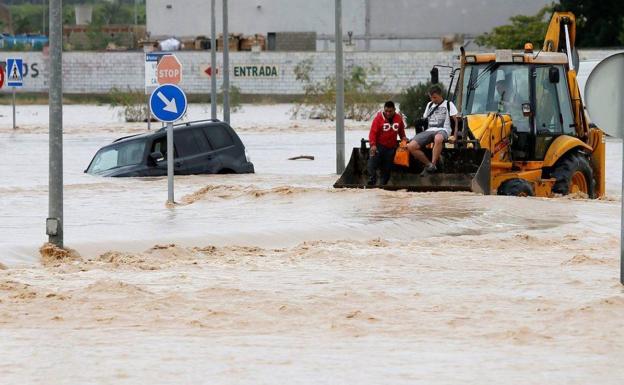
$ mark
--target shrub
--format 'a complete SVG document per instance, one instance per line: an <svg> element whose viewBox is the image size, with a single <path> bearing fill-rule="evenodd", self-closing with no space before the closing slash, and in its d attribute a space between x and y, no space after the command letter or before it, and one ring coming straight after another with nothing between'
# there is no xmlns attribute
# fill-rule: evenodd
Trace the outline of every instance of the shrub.
<svg viewBox="0 0 624 385"><path fill-rule="evenodd" d="M140 122L145 121L148 115L147 98L143 91L132 90L129 88L125 91L115 88L110 91L111 102L110 107L112 108L121 107L122 110L118 114L125 119L126 122Z"/></svg>
<svg viewBox="0 0 624 385"><path fill-rule="evenodd" d="M328 120L335 120L336 116L335 106L336 96L336 81L335 76L329 76L320 81L312 81L310 74L313 66L312 59L306 59L298 64L294 70L296 80L303 83L304 96L301 102L296 105L291 112L293 118L301 117ZM381 90L382 82L370 81L368 76L379 73L379 67L372 65L367 68L355 66L345 78L345 118L361 121L370 119L374 113L380 109L380 103L388 98Z"/></svg>
<svg viewBox="0 0 624 385"><path fill-rule="evenodd" d="M236 112L242 110L241 97L240 88L234 85L230 85L229 96L230 112ZM219 94L217 99L220 104L222 110L223 102L223 93Z"/></svg>

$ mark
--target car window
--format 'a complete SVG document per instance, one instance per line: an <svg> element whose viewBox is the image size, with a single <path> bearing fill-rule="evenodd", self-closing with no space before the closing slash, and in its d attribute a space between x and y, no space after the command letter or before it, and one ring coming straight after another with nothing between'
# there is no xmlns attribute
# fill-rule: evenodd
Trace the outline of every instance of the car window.
<svg viewBox="0 0 624 385"><path fill-rule="evenodd" d="M192 132L197 143L199 147L202 152L207 152L212 150L212 148L205 135L202 129L198 128L193 128Z"/></svg>
<svg viewBox="0 0 624 385"><path fill-rule="evenodd" d="M195 136L192 129L182 129L174 132L174 143L180 154L183 157L191 156L196 155L202 152Z"/></svg>
<svg viewBox="0 0 624 385"><path fill-rule="evenodd" d="M151 146L150 153L157 152L161 152L164 158L167 159L167 140L166 136L162 136L162 137L155 139ZM178 155L176 139L177 138L177 134L176 132L176 137L174 137L174 157L177 157Z"/></svg>
<svg viewBox="0 0 624 385"><path fill-rule="evenodd" d="M165 157L166 155L167 149L167 145L166 136L163 136L163 137L156 139L153 143L151 148L150 153L157 152L161 152Z"/></svg>
<svg viewBox="0 0 624 385"><path fill-rule="evenodd" d="M556 84L549 82L549 71L551 67L540 67L536 68L536 88L535 92L536 106L536 125L538 134L545 134L549 133L554 135L562 133L562 123L560 117L559 105Z"/></svg>
<svg viewBox="0 0 624 385"><path fill-rule="evenodd" d="M90 172L99 172L125 166L138 164L142 163L146 144L144 140L134 140L136 141L125 142L99 151L96 155L90 167Z"/></svg>
<svg viewBox="0 0 624 385"><path fill-rule="evenodd" d="M233 140L228 130L225 126L221 125L212 125L203 128L208 138L214 149L218 149L230 146L234 144Z"/></svg>
<svg viewBox="0 0 624 385"><path fill-rule="evenodd" d="M570 97L568 86L566 80L567 79L566 74L564 69L562 65L558 66L560 81L556 85L559 102L559 105L561 109L562 118L563 122L563 133L569 135L575 135L575 126Z"/></svg>
<svg viewBox="0 0 624 385"><path fill-rule="evenodd" d="M514 125L519 132L530 132L530 120L522 113L522 104L530 102L529 93L529 66L507 64L501 65L497 63L468 65L465 71L462 104L462 112L466 114L479 114L491 112L498 112L510 114Z"/></svg>

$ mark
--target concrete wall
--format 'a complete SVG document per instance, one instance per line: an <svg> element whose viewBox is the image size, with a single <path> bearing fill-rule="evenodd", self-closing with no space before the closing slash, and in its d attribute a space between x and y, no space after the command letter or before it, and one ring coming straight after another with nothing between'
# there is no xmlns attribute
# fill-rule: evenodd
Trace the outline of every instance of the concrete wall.
<svg viewBox="0 0 624 385"><path fill-rule="evenodd" d="M353 40L357 50L366 50L368 40L371 50L442 50L441 37L454 34L476 35L486 32L497 26L508 23L509 17L520 14L534 14L545 5L550 4L552 0L366 0L343 0L343 27L345 39L348 31L353 32ZM229 2L230 32L250 35L258 33L265 35L269 32L316 32L319 40L317 50L333 50L334 18L334 0L247 0ZM147 0L147 30L154 37L192 37L210 34L210 0ZM217 1L217 30L222 31L221 1Z"/></svg>
<svg viewBox="0 0 624 385"><path fill-rule="evenodd" d="M334 27L334 0L247 0L228 2L230 32L250 35L261 33L265 35L269 32L302 32L333 33ZM147 0L147 24L148 32L153 36L177 36L181 37L203 35L208 36L210 32L210 0ZM365 0L343 0L344 28L345 32L351 30L358 34L364 34ZM222 32L222 2L217 0L217 30Z"/></svg>
<svg viewBox="0 0 624 385"><path fill-rule="evenodd" d="M232 84L239 88L242 94L294 95L303 93L302 84L295 79L294 68L305 59L311 61L313 70L311 74L313 80L317 81L334 74L334 57L333 53L313 52L291 52L287 53L269 52L256 53L246 52L231 53L231 76ZM69 52L64 54L64 93L108 93L112 88L144 90L144 55L140 53L117 53ZM347 70L356 66L370 67L372 65L379 67L379 72L370 79L381 82L385 91L399 93L403 88L428 80L430 68L435 64L453 65L457 55L445 52L426 52L380 53L352 52L345 55L345 66ZM188 93L209 93L210 79L202 73L210 61L209 52L179 52L177 56L183 65L183 79L181 86ZM19 53L28 69L25 79L25 87L19 92L46 92L48 85L47 81L48 57L40 53ZM268 76L238 77L234 76L234 66L245 67L269 68L276 71ZM581 60L599 60L618 51L591 50L580 52ZM447 80L448 72L441 71L440 80ZM0 62L6 61L7 53L0 55ZM6 93L11 91L4 87L0 92Z"/></svg>

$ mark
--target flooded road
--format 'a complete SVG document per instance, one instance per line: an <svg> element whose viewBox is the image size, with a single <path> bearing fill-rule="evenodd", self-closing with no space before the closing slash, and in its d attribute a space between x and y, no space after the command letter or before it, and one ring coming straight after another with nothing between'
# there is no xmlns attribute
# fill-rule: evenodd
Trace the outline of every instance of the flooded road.
<svg viewBox="0 0 624 385"><path fill-rule="evenodd" d="M126 251L140 251L156 243L179 243L185 245L208 243L221 245L236 242L246 245L286 247L308 240L366 239L371 236L404 240L426 238L436 235L476 235L493 232L513 233L519 230L541 230L575 223L585 210L611 210L613 205L603 202L532 199L528 202L502 197L484 197L469 193L415 193L360 190L336 190L331 187L337 178L333 171L335 145L332 132L240 134L256 167L256 175L218 175L176 177L176 196L183 205L172 209L166 207L166 178L104 178L91 176L83 173L98 148L116 138L108 134L68 135L65 141L65 204L66 244L85 255L99 254L116 245ZM0 190L0 209L5 219L0 224L0 262L11 266L34 263L38 258L38 249L46 239L43 228L47 211L47 136L39 134L0 134L0 140L7 145L0 157L0 173L6 179ZM357 143L367 132L347 132L347 143ZM604 216L591 228L604 229L617 225L615 216L611 223L603 223ZM303 154L315 156L315 160L288 161L289 157ZM610 142L610 154L615 161L619 145ZM615 198L618 190L611 178L609 198Z"/></svg>
<svg viewBox="0 0 624 385"><path fill-rule="evenodd" d="M621 383L624 335L619 326L624 315L624 294L618 278L621 142L608 141L607 198L603 200L518 198L476 195L471 193L420 193L335 189L335 135L329 122L289 121L286 106L270 106L232 115L257 171L255 175L212 175L176 177L176 207L166 207L166 178L105 179L82 173L97 149L125 133L144 129L133 124L118 132L110 121L94 122L92 133L69 118L65 140L65 242L81 256L66 261L40 260L38 249L45 242L44 225L47 212L47 136L35 117L20 133L0 127L0 174L4 178L0 190L0 263L9 269L0 269L0 371L8 383L107 384L169 383L304 384L328 383L347 384L453 384L458 383L554 384ZM368 133L353 125L347 132L347 153ZM287 161L296 155L313 155L315 160ZM89 109L75 114L95 114Z"/></svg>

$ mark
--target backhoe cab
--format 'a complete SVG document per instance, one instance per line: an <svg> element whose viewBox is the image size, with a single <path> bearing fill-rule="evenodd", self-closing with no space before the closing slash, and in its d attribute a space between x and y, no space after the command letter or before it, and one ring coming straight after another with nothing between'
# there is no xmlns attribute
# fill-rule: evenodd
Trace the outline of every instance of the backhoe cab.
<svg viewBox="0 0 624 385"><path fill-rule="evenodd" d="M576 78L575 48L575 19L572 13L555 13L550 23L543 49L536 53L529 42L522 53L503 49L494 53L467 53L461 50L459 74L453 97L461 116L458 139L444 149L438 173L424 177L418 176L423 167L413 158L409 168L396 168L386 188L416 191L463 190L486 194L551 197L555 194L578 194L592 198L605 196L605 134L599 129L590 125L584 111ZM354 149L346 170L334 187L365 187L368 150L364 140L359 148ZM432 71L432 80L436 80L437 71ZM452 70L451 86L455 77Z"/></svg>

